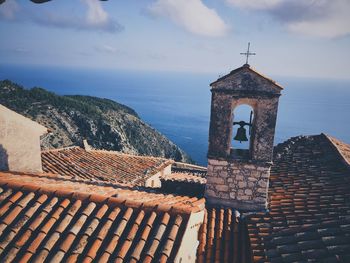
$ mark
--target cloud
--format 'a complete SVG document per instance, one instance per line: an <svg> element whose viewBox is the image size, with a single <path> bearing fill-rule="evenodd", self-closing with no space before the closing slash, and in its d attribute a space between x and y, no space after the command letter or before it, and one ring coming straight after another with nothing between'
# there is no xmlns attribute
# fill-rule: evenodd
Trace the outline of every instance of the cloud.
<svg viewBox="0 0 350 263"><path fill-rule="evenodd" d="M6 1L0 8L0 19L11 21L29 21L38 25L79 30L94 30L108 32L112 33L121 31L125 28L113 19L109 17L108 13L103 8L99 0L82 0L81 2L85 5L86 9L85 16L76 16L72 14L59 14L56 12L43 11L38 8L27 10L22 9L20 5L14 0L10 1Z"/></svg>
<svg viewBox="0 0 350 263"><path fill-rule="evenodd" d="M284 25L291 32L307 35L330 38L345 36L350 34L350 15L350 0L305 0L301 1L289 0L252 0L248 1L238 0L225 0L232 5L244 9L253 10L266 13Z"/></svg>
<svg viewBox="0 0 350 263"><path fill-rule="evenodd" d="M212 37L217 37L224 36L228 31L228 27L215 10L209 8L200 0L158 0L150 5L148 11L152 14L156 16L160 16L169 18L173 22L182 27L189 32L199 35L203 36Z"/></svg>
<svg viewBox="0 0 350 263"><path fill-rule="evenodd" d="M110 20L108 15L106 11L104 10L99 2L95 0L84 0L84 1L88 8L86 19L87 24L89 24L95 26L101 26L99 25L105 26L105 25L110 23Z"/></svg>
<svg viewBox="0 0 350 263"><path fill-rule="evenodd" d="M3 3L0 9L0 17L2 17L8 20L10 20L14 19L16 13L19 9L19 7L16 1L5 1L7 2Z"/></svg>
<svg viewBox="0 0 350 263"><path fill-rule="evenodd" d="M255 9L270 9L276 6L282 2L283 0L240 0L226 0L228 3L242 8Z"/></svg>
<svg viewBox="0 0 350 263"><path fill-rule="evenodd" d="M114 54L118 52L118 49L112 46L104 44L105 45L96 46L95 49L97 51L105 53Z"/></svg>

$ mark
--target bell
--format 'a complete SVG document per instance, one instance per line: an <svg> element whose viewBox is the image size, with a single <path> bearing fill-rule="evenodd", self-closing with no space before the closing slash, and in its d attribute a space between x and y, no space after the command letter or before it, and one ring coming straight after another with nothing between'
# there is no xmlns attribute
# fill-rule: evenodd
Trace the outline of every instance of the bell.
<svg viewBox="0 0 350 263"><path fill-rule="evenodd" d="M246 135L246 129L244 127L240 127L237 129L237 133L235 137L234 136L234 140L241 142L244 141L248 141L248 139Z"/></svg>

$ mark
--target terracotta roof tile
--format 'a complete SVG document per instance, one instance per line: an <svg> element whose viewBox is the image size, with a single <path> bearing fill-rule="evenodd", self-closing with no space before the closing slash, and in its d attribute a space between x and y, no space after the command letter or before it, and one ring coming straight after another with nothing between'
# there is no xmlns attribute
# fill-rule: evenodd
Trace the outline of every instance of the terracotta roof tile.
<svg viewBox="0 0 350 263"><path fill-rule="evenodd" d="M0 235L0 262L7 262L47 261L54 262L91 262L97 260L123 261L127 262L137 259L137 261L146 261L150 258L157 262L163 260L165 255L168 262L172 262L177 248L176 244L182 239L191 210L181 214L174 213L172 204L167 208L158 209L157 205L145 206L141 203L136 207L128 207L127 203L112 200L108 203L108 198L94 198L103 202L92 202L90 198L84 195L77 195L69 194L65 191L56 191L51 187L45 188L46 177L31 177L34 182L38 179L44 186L35 192L28 191L26 186L28 182L25 175L19 175L22 185L16 180L16 174L5 173L11 179L12 183L5 183L0 172L0 183L2 191L0 195L4 199L0 204L0 209L10 203L9 210L0 217L0 224L7 225ZM176 200L180 206L185 199ZM9 217L13 217L13 221L3 220ZM64 182L71 186L72 182ZM23 210L18 211L17 206ZM176 199L177 195L171 197Z"/></svg>
<svg viewBox="0 0 350 263"><path fill-rule="evenodd" d="M42 158L43 170L48 173L58 174L64 176L75 179L82 179L94 181L102 181L114 183L119 182L134 185L145 185L146 180L174 162L171 160L147 156L138 156L109 151L97 150L91 150L87 151L79 147L70 147L57 150L42 151Z"/></svg>
<svg viewBox="0 0 350 263"><path fill-rule="evenodd" d="M347 262L341 260L350 256L349 246L350 242L349 234L346 230L350 223L350 172L349 167L344 160L350 146L328 136L323 135L303 137L295 137L276 147L275 152L274 164L271 171L269 191L269 211L265 213L259 213L246 216L252 250L256 262L272 261L277 262L285 262L307 260L314 262L332 260L336 262Z"/></svg>
<svg viewBox="0 0 350 263"><path fill-rule="evenodd" d="M156 190L143 188L139 190L119 184L102 183L98 183L83 181L71 181L70 179L53 177L41 175L34 175L14 173L4 172L0 172L0 186L7 185L11 180L11 186L15 186L16 188L25 190L30 189L34 186L39 186L35 192L49 194L53 192L57 195L67 197L61 205L67 205L73 197L82 200L90 200L93 202L105 202L109 205L119 205L124 204L131 207L137 208L141 206L147 207L151 209L156 206L163 209L168 210L174 209L180 213L187 213L191 211L198 211L204 209L204 198L200 199L196 197L174 195L164 194ZM12 204L11 198L19 198L19 194L15 196L13 194L3 201L7 202L0 210L7 211ZM58 189L65 189L63 190L56 190Z"/></svg>
<svg viewBox="0 0 350 263"><path fill-rule="evenodd" d="M233 209L229 208L216 207L211 206L206 208L206 211L203 224L200 229L199 236L199 245L197 251L197 262L201 263L204 262L251 262L251 255L249 243L247 236L246 224L240 219L238 214Z"/></svg>
<svg viewBox="0 0 350 263"><path fill-rule="evenodd" d="M183 182L187 183L202 184L206 184L206 178L202 176L199 176L188 173L182 173L176 172L178 173L172 173L161 177L161 180L164 181Z"/></svg>

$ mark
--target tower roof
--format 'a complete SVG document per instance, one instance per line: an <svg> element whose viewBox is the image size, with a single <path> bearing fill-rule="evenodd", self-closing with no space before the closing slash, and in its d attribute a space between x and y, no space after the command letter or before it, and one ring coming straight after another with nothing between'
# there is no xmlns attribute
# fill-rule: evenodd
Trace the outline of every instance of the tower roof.
<svg viewBox="0 0 350 263"><path fill-rule="evenodd" d="M215 81L210 84L211 87L215 89L216 88L222 86L219 84L225 83L232 78L234 78L239 75L242 74L250 74L256 78L261 79L261 80L266 82L271 85L271 86L276 88L276 91L280 92L283 88L282 86L275 81L259 72L253 68L248 64L244 64L244 65L238 68L233 70L228 74L219 78ZM234 85L233 87L232 85L232 89L235 89ZM241 84L244 86L243 82L239 84Z"/></svg>

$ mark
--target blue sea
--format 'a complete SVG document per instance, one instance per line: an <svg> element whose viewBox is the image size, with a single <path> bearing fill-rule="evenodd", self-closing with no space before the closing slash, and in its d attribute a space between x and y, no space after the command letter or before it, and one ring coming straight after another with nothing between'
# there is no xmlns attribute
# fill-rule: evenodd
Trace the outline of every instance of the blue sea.
<svg viewBox="0 0 350 263"><path fill-rule="evenodd" d="M45 88L61 95L68 94L77 94L97 96L111 99L129 106L136 110L140 117L186 151L198 163L205 166L208 143L208 136L210 112L210 83L219 77L214 74L204 74L113 70L103 70L32 66L0 65L0 79L9 79L28 88L36 86ZM280 100L276 130L275 143L281 142L293 136L327 133L350 144L350 80L322 79L316 79L270 76L284 87ZM249 113L243 112L245 120L249 120Z"/></svg>

